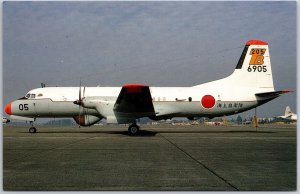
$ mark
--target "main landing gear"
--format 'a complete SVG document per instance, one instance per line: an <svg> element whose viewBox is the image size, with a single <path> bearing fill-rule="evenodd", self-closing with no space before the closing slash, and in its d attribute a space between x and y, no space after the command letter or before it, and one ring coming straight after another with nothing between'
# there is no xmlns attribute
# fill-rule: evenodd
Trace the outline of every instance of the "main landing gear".
<svg viewBox="0 0 300 194"><path fill-rule="evenodd" d="M29 133L36 133L37 131L37 130L33 125L33 121L30 121L31 127L29 129Z"/></svg>
<svg viewBox="0 0 300 194"><path fill-rule="evenodd" d="M37 132L36 128L32 126L32 127L29 128L29 133L36 133Z"/></svg>
<svg viewBox="0 0 300 194"><path fill-rule="evenodd" d="M136 135L139 133L139 129L140 127L135 123L131 124L128 128L128 131L129 135L133 135L131 136Z"/></svg>

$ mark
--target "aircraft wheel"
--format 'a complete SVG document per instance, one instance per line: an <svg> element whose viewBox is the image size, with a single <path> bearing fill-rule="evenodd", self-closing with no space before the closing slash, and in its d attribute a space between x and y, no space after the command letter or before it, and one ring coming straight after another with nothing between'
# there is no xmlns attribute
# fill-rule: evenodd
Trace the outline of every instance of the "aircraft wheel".
<svg viewBox="0 0 300 194"><path fill-rule="evenodd" d="M36 133L36 131L37 131L35 127L30 127L29 129L29 133Z"/></svg>
<svg viewBox="0 0 300 194"><path fill-rule="evenodd" d="M133 124L129 126L128 131L130 135L134 135L138 134L139 130L139 126L135 124Z"/></svg>

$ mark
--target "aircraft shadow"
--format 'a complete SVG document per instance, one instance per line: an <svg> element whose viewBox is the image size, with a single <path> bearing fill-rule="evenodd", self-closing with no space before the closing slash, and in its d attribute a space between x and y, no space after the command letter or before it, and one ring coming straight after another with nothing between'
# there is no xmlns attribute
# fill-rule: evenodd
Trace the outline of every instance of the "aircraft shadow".
<svg viewBox="0 0 300 194"><path fill-rule="evenodd" d="M189 131L156 131L142 130L141 129L139 133L133 136L128 133L128 131L124 131L126 130L122 131L39 131L36 133L43 134L72 134L76 133L87 134L116 134L133 137L147 137L156 136L157 133L166 134L190 134L194 133L199 134L216 134L225 133L223 134L230 133L255 133L259 134L270 133L275 133L277 132L270 131L242 130L219 131L213 131L209 130L203 131L204 130L197 131L199 130ZM18 132L21 133L29 133L27 132Z"/></svg>
<svg viewBox="0 0 300 194"><path fill-rule="evenodd" d="M131 135L127 132L129 131L37 131L37 133L42 134L72 134L76 133L89 134L118 134L126 136L133 136ZM147 137L154 136L158 133L156 132L145 130L140 130L138 134L134 135L134 136L141 137ZM18 132L21 133L29 133L27 132Z"/></svg>
<svg viewBox="0 0 300 194"><path fill-rule="evenodd" d="M155 136L157 133L157 132L145 130L140 130L138 134L137 134L133 136L143 137ZM131 135L126 131L118 131L114 132L104 132L102 133L113 134L120 134L126 136L131 136L133 135Z"/></svg>

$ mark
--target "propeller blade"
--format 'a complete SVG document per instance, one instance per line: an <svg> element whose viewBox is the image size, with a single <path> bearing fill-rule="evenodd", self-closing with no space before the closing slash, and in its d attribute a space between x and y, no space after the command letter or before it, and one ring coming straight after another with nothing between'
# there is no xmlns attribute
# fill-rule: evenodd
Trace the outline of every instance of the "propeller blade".
<svg viewBox="0 0 300 194"><path fill-rule="evenodd" d="M79 99L74 101L73 103L77 105L79 105L79 110L78 119L79 123L80 123L84 122L85 118L84 118L86 113L85 112L85 108L83 106L83 101L85 93L85 87L83 87L83 93L82 91L82 87L81 89L82 85L81 87L82 83L80 79L79 90ZM80 125L79 126L80 128Z"/></svg>
<svg viewBox="0 0 300 194"><path fill-rule="evenodd" d="M85 87L84 85L83 92L83 96L81 100L83 100L85 95Z"/></svg>
<svg viewBox="0 0 300 194"><path fill-rule="evenodd" d="M79 93L79 101L81 101L81 80L80 80Z"/></svg>
<svg viewBox="0 0 300 194"><path fill-rule="evenodd" d="M78 119L80 124L81 122L81 80L80 78L79 91L79 95L78 102L79 108L79 112ZM80 128L80 125L79 126Z"/></svg>
<svg viewBox="0 0 300 194"><path fill-rule="evenodd" d="M83 97L82 94L81 90L82 92L81 85L81 81L80 79L79 93L79 99L75 101L72 102L77 105L82 106L83 104L82 99L83 101L85 90L85 86L83 89Z"/></svg>

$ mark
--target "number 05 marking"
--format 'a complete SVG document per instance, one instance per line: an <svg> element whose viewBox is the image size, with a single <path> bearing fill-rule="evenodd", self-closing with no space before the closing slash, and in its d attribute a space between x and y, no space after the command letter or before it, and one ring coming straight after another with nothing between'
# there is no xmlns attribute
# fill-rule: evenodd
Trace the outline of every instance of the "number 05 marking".
<svg viewBox="0 0 300 194"><path fill-rule="evenodd" d="M19 110L24 111L22 110L27 111L29 110L28 104L19 104Z"/></svg>

